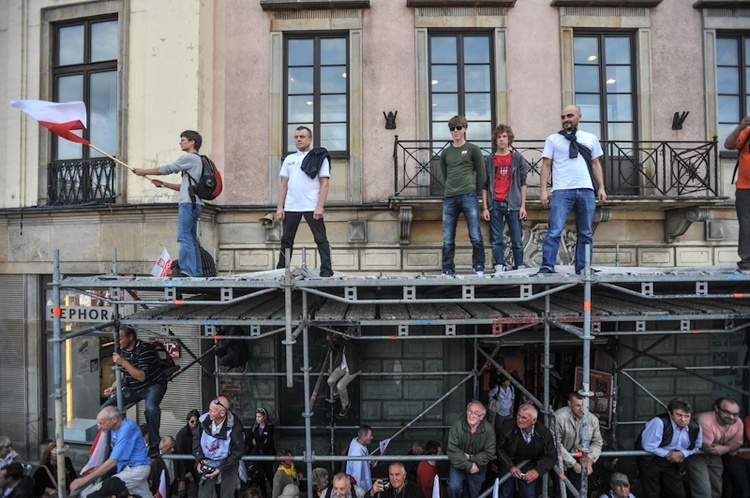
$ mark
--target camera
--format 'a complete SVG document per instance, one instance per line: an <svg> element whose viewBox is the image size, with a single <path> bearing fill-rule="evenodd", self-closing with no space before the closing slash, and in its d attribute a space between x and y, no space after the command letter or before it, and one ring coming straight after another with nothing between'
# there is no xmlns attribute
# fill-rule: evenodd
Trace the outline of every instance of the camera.
<svg viewBox="0 0 750 498"><path fill-rule="evenodd" d="M217 469L201 462L200 467L201 473L199 478L198 485L201 486L205 484L208 480L207 474L210 474L216 471Z"/></svg>
<svg viewBox="0 0 750 498"><path fill-rule="evenodd" d="M384 490L388 490L391 486L391 484L389 480L383 480L381 484L382 484Z"/></svg>

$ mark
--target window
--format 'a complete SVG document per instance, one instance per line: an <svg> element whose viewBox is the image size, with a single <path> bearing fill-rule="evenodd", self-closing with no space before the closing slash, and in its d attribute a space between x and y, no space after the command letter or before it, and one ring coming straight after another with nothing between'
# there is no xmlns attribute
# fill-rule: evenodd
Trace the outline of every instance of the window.
<svg viewBox="0 0 750 498"><path fill-rule="evenodd" d="M348 122L349 88L347 76L349 72L348 37L344 36L316 35L318 36L289 37L285 39L286 70L285 79L285 154L296 150L293 137L295 128L305 125L313 130L314 147L326 147L333 156L347 156L349 151Z"/></svg>
<svg viewBox="0 0 750 498"><path fill-rule="evenodd" d="M431 34L429 45L430 69L430 99L432 140L452 140L446 123L455 115L464 115L469 123L467 139L481 146L489 146L491 139L493 116L493 102L494 74L492 46L492 36L488 34Z"/></svg>
<svg viewBox="0 0 750 498"><path fill-rule="evenodd" d="M719 143L723 150L724 140L745 115L750 112L749 86L750 78L748 72L750 68L750 36L735 35L717 37L716 50L718 109Z"/></svg>
<svg viewBox="0 0 750 498"><path fill-rule="evenodd" d="M575 34L574 41L575 99L582 112L582 118L578 128L596 135L600 140L629 142L637 139L635 108L635 75L633 59L633 37L629 34Z"/></svg>
<svg viewBox="0 0 750 498"><path fill-rule="evenodd" d="M117 67L119 49L118 44L118 22L116 18L95 18L87 20L80 20L56 25L54 29L53 77L53 101L64 102L81 100L86 103L88 115L88 129L83 132L85 137L94 145L112 155L116 155L117 137ZM103 157L100 153L88 147L55 137L53 148L53 160L85 159L92 157Z"/></svg>

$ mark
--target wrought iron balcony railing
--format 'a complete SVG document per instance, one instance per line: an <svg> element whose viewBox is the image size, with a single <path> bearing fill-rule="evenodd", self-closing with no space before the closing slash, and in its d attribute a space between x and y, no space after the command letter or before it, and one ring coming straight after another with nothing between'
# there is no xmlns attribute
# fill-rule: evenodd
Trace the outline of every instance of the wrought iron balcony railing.
<svg viewBox="0 0 750 498"><path fill-rule="evenodd" d="M628 142L602 141L604 153L602 160L605 183L608 195L635 198L674 197L719 197L718 175L719 159L717 138L712 141L642 141ZM408 197L441 197L443 193L443 180L440 168L440 154L451 142L435 141L401 140L396 136L393 152L394 168L394 195ZM529 187L529 198L538 197L544 140L514 141L513 148L525 157L530 167L527 183ZM489 147L482 147L485 154L493 153Z"/></svg>
<svg viewBox="0 0 750 498"><path fill-rule="evenodd" d="M73 205L114 203L116 198L116 166L113 160L105 158L98 158L53 162L48 165L48 205Z"/></svg>

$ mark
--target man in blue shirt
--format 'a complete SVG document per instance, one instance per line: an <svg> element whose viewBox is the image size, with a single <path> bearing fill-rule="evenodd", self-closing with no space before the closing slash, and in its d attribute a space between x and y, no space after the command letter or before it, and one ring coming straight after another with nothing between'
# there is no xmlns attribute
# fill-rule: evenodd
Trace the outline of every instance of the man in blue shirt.
<svg viewBox="0 0 750 498"><path fill-rule="evenodd" d="M637 463L642 482L645 498L659 498L664 497L685 498L685 492L682 481L680 463L700 450L702 443L702 429L692 418L692 406L687 402L675 397L668 405L667 413L651 419L636 440L636 449L643 449L653 456L637 457Z"/></svg>
<svg viewBox="0 0 750 498"><path fill-rule="evenodd" d="M82 488L81 497L84 498L97 489L96 485L89 485L115 468L117 473L114 475L124 482L131 494L143 497L151 496L147 480L150 470L150 460L147 453L147 448L138 425L134 422L124 418L116 406L103 407L97 416L97 425L100 430L109 432L111 451L109 458L90 473L71 482L70 486L71 492Z"/></svg>

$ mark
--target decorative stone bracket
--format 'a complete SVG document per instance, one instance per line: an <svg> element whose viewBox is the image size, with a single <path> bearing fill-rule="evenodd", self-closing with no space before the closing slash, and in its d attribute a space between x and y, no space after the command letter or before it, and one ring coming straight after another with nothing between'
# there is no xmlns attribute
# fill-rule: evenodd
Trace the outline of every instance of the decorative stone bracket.
<svg viewBox="0 0 750 498"><path fill-rule="evenodd" d="M665 225L665 240L668 244L674 242L675 238L684 234L693 222L706 221L712 217L712 213L709 208L701 207L686 208L670 210L666 212Z"/></svg>
<svg viewBox="0 0 750 498"><path fill-rule="evenodd" d="M592 227L592 234L595 234L597 227L599 223L604 223L610 221L612 217L612 208L608 207L601 206L596 208L593 220Z"/></svg>
<svg viewBox="0 0 750 498"><path fill-rule="evenodd" d="M402 206L399 207L398 215L399 231L400 238L399 243L405 245L410 243L410 237L411 225L413 218L412 206Z"/></svg>

